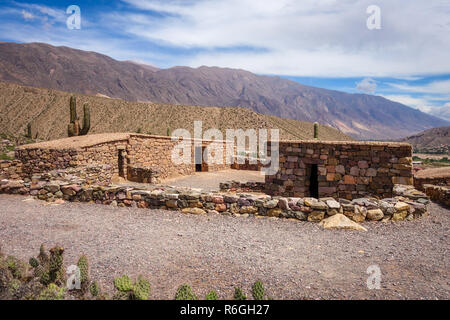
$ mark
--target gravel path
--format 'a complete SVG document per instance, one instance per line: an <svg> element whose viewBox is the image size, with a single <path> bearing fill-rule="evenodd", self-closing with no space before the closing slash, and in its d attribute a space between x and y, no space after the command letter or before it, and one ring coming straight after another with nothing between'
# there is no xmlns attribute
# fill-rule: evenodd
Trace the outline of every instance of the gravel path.
<svg viewBox="0 0 450 320"><path fill-rule="evenodd" d="M198 172L192 175L179 177L165 180L160 184L173 186L178 187L199 188L208 191L219 190L219 183L224 182L235 180L240 182L255 181L264 182L264 175L261 175L260 171L238 170L229 169L227 170L216 171L210 172Z"/></svg>
<svg viewBox="0 0 450 320"><path fill-rule="evenodd" d="M277 299L325 298L364 299L450 299L449 241L450 211L433 203L430 215L414 221L388 224L378 223L364 223L369 232L322 230L317 224L274 218L184 215L173 211L121 208L93 204L65 203L61 205L49 205L37 200L28 200L22 196L0 195L0 243L4 252L25 259L36 254L42 241L49 247L59 243L66 248L66 265L74 263L82 252L90 258L92 278L100 280L102 287L112 292L112 279L124 272L134 277L141 273L151 280L151 299L172 299L178 286L185 282L190 284L201 298L211 289L216 289L222 298L231 298L234 286L242 286L249 294L252 282L261 278L271 295ZM368 290L366 284L368 267L376 263L382 270L381 290Z"/></svg>

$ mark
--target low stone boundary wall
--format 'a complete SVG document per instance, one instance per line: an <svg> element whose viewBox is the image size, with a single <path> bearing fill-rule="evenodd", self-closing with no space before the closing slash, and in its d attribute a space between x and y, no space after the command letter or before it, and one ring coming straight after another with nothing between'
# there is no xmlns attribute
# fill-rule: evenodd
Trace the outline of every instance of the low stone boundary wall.
<svg viewBox="0 0 450 320"><path fill-rule="evenodd" d="M130 181L144 183L158 183L159 181L159 177L160 173L158 169L151 167L128 166L127 169L127 179Z"/></svg>
<svg viewBox="0 0 450 320"><path fill-rule="evenodd" d="M263 192L263 191L265 187L265 182L248 181L248 182L231 181L227 181L227 182L220 183L219 186L220 191L229 192Z"/></svg>
<svg viewBox="0 0 450 320"><path fill-rule="evenodd" d="M21 161L17 160L0 160L0 180L3 179L23 179L26 175L23 171L23 165Z"/></svg>
<svg viewBox="0 0 450 320"><path fill-rule="evenodd" d="M448 207L450 207L450 186L438 186L429 184L425 184L423 187L427 196L429 196L431 200L435 201Z"/></svg>
<svg viewBox="0 0 450 320"><path fill-rule="evenodd" d="M261 162L256 158L236 156L235 158L234 156L231 166L231 168L237 170L245 170L256 171L260 171L263 166Z"/></svg>
<svg viewBox="0 0 450 320"><path fill-rule="evenodd" d="M410 186L400 186L394 190L396 197L379 200L374 198L361 198L352 200L327 198L316 199L310 198L273 197L266 195L203 193L192 190L158 187L154 187L145 190L137 188L124 186L101 186L97 185L89 186L62 181L51 181L25 182L21 180L5 180L0 180L0 193L32 195L42 200L51 201L62 199L69 201L94 202L100 204L174 210L179 210L183 213L199 214L218 213L229 215L254 215L290 218L318 222L329 216L342 213L356 222L361 222L366 220L377 221L391 221L411 220L419 217L427 212L428 197Z"/></svg>
<svg viewBox="0 0 450 320"><path fill-rule="evenodd" d="M424 191L424 185L429 184L429 185L442 186L450 186L450 177L446 177L428 178L422 178L414 177L414 185L416 189Z"/></svg>

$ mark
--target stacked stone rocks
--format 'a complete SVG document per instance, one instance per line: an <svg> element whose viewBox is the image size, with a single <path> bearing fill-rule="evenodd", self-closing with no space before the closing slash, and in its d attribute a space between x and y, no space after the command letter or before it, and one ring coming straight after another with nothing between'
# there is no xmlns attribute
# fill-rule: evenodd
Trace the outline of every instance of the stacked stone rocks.
<svg viewBox="0 0 450 320"><path fill-rule="evenodd" d="M422 187L424 188L425 192L431 199L432 200L437 202L448 207L450 207L450 186L443 186L426 184Z"/></svg>
<svg viewBox="0 0 450 320"><path fill-rule="evenodd" d="M233 181L228 181L219 184L219 188L221 191L228 192L260 192L264 191L265 186L265 182L249 181L245 182Z"/></svg>
<svg viewBox="0 0 450 320"><path fill-rule="evenodd" d="M18 160L1 160L0 163L0 179L9 179L16 180L24 177L24 175L22 167L22 162Z"/></svg>
<svg viewBox="0 0 450 320"><path fill-rule="evenodd" d="M279 155L280 169L276 174L266 176L266 193L271 195L282 196L304 197L310 195L310 187L313 166L317 166L318 193L320 197L329 197L352 199L374 194L384 197L391 197L394 184L412 185L413 181L411 152L412 152L410 144L396 143L362 142L314 142L310 141L288 142L280 141L279 146Z"/></svg>
<svg viewBox="0 0 450 320"><path fill-rule="evenodd" d="M68 181L52 180L41 176L39 180L34 180L27 182L20 180L9 180L5 179L0 181L0 193L32 195L42 200L51 201L60 200L88 202L117 206L175 210L192 214L219 213L227 215L246 216L250 215L296 219L313 222L318 222L337 213L342 213L356 222L361 222L366 220L377 221L398 221L415 219L427 212L428 199L426 195L414 189L401 186L396 189L397 197L379 200L375 198L359 198L351 201L346 199L323 198L317 199L309 197L304 198L282 197L241 193L235 194L207 193L189 189L158 186L153 186L146 189L142 189L130 186L100 185L87 185L83 179L78 180L72 179Z"/></svg>

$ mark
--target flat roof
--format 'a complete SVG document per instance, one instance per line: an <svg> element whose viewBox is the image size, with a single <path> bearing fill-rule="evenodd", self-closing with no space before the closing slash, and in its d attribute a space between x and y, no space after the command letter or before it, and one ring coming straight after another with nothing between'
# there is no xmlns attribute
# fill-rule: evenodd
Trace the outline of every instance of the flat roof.
<svg viewBox="0 0 450 320"><path fill-rule="evenodd" d="M171 137L133 133L102 133L100 134L93 134L81 136L77 136L29 144L22 145L17 147L18 150L29 149L50 149L57 150L80 149L110 142L124 141L129 140L130 137L155 138L162 139L171 139ZM313 140L280 140L280 144L294 143L311 144L315 144L334 145L338 144L343 145L352 145L385 146L391 147L410 146L410 144L402 142L390 142L368 141L335 141ZM207 142L211 140L202 140ZM190 139L195 141L197 139Z"/></svg>

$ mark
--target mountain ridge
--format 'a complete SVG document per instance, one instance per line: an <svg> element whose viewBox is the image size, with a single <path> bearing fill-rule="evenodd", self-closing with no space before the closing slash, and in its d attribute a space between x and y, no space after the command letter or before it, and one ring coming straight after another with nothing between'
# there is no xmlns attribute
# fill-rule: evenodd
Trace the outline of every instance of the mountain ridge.
<svg viewBox="0 0 450 320"><path fill-rule="evenodd" d="M172 132L179 128L186 129L193 135L193 122L200 119L203 123L203 131L212 128L218 128L225 137L226 129L280 129L280 139L286 140L313 139L313 123L279 118L274 116L259 114L249 109L238 107L214 107L171 105L136 102L131 102L117 98L113 99L99 96L71 93L53 89L44 89L18 85L0 81L0 134L17 138L23 138L28 124L31 124L31 136L40 140L49 140L67 137L67 127L69 123L69 100L73 94L77 99L77 107L80 117L82 117L82 106L85 102L90 104L91 119L91 127L90 134L99 133L133 132L150 133L156 135L167 135L167 130ZM333 128L323 125L319 125L319 139L324 140L349 141L354 139Z"/></svg>
<svg viewBox="0 0 450 320"><path fill-rule="evenodd" d="M10 43L0 43L0 80L25 85L93 95L98 94L125 100L169 104L225 107L230 106L238 106L250 109L256 112L279 117L311 122L315 121L332 126L359 139L392 139L401 138L433 127L448 125L448 122L379 96L360 94L353 94L308 86L276 76L257 75L245 70L204 66L196 68L178 66L167 69L160 69L131 61L118 61L99 53L39 43L24 44Z"/></svg>

